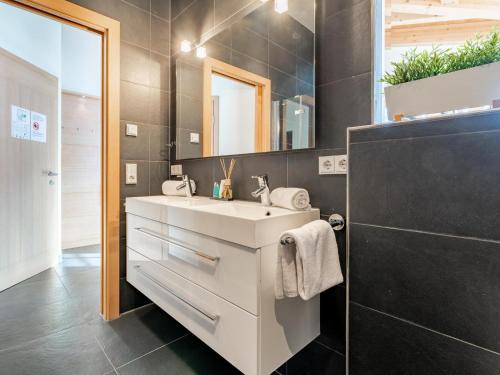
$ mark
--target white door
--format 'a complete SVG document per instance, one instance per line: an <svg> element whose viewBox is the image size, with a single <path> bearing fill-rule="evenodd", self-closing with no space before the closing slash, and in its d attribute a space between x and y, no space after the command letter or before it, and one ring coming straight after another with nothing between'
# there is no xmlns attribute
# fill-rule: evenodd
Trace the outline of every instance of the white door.
<svg viewBox="0 0 500 375"><path fill-rule="evenodd" d="M5 289L50 267L56 263L59 252L60 235L59 211L59 178L58 174L59 160L58 140L59 136L59 85L58 78L5 50L0 48L0 291Z"/></svg>

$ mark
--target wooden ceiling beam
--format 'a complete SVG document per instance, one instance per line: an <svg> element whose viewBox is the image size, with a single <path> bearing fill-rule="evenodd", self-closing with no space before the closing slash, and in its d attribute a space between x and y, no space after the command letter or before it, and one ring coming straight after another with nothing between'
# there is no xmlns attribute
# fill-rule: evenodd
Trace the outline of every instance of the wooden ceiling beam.
<svg viewBox="0 0 500 375"><path fill-rule="evenodd" d="M396 27L386 30L386 48L401 46L414 47L420 45L429 45L448 44L463 43L465 40L473 38L478 34L485 34L490 32L494 29L500 30L500 21L484 20L469 20L465 21L436 23Z"/></svg>

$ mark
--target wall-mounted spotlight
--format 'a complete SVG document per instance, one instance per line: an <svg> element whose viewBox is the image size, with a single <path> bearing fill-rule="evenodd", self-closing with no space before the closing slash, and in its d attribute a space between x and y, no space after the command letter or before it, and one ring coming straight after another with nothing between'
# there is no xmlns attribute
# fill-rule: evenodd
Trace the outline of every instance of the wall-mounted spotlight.
<svg viewBox="0 0 500 375"><path fill-rule="evenodd" d="M191 51L192 47L192 46L191 42L187 40L183 40L182 42L181 40L181 44L180 48L182 52L187 53Z"/></svg>
<svg viewBox="0 0 500 375"><path fill-rule="evenodd" d="M276 12L281 14L287 11L288 11L288 0L275 0L275 10Z"/></svg>
<svg viewBox="0 0 500 375"><path fill-rule="evenodd" d="M201 47L201 46L196 48L196 56L199 58L205 58L207 55L207 51L205 47Z"/></svg>

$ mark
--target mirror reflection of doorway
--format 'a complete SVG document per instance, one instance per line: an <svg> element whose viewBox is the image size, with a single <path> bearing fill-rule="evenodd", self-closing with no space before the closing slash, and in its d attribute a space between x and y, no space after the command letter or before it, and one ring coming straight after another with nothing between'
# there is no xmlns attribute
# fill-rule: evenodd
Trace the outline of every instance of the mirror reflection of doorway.
<svg viewBox="0 0 500 375"><path fill-rule="evenodd" d="M50 308L57 315L57 306L75 306L73 313L87 311L98 318L100 312L101 292L101 209L102 55L102 39L101 35L0 1L0 172L3 177L0 186L0 304L0 312L10 311L10 315L20 318L33 311ZM3 345L21 344L20 340L36 339L44 329L34 329L28 335L2 336Z"/></svg>

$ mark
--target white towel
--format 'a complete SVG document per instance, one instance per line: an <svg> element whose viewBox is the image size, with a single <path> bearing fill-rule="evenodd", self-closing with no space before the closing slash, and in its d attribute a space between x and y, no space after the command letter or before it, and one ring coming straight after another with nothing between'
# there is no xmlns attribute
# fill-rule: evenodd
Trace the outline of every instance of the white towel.
<svg viewBox="0 0 500 375"><path fill-rule="evenodd" d="M340 265L337 245L335 236L331 227L326 221L316 220L296 229L289 230L283 233L280 239L290 237L296 242L292 244L284 245L278 244L278 251L275 287L275 295L277 299L289 298L299 296L306 301L319 293L344 281Z"/></svg>
<svg viewBox="0 0 500 375"><path fill-rule="evenodd" d="M162 192L164 195L171 196L186 196L186 194L185 189L176 190L178 189L176 188L184 182L180 180L166 180L162 185ZM193 194L195 193L196 189L196 185L194 180L190 180Z"/></svg>
<svg viewBox="0 0 500 375"><path fill-rule="evenodd" d="M310 201L308 192L304 189L298 188L276 188L271 192L270 197L273 206L276 206L292 210L305 210L310 208Z"/></svg>

